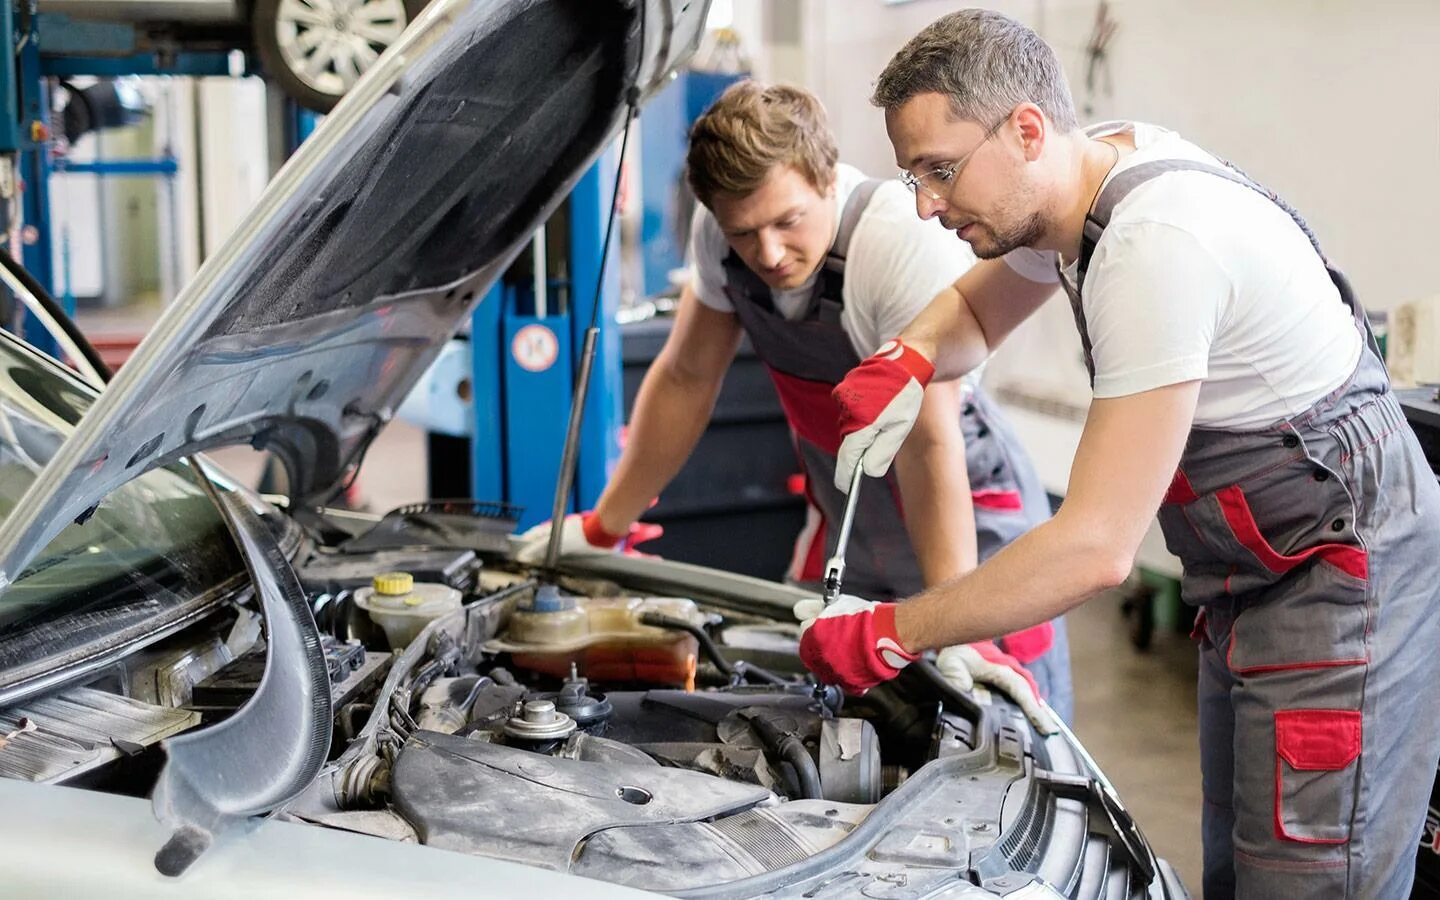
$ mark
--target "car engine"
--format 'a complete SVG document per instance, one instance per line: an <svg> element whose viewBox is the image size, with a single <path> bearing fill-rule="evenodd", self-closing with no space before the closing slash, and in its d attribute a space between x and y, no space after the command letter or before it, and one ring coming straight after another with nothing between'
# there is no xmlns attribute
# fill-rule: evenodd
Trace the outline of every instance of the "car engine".
<svg viewBox="0 0 1440 900"><path fill-rule="evenodd" d="M993 896L1034 884L1040 897L1123 898L1164 897L1156 862L1128 816L1063 739L1039 739L1014 707L996 699L987 707L956 691L923 661L859 698L816 683L797 659L798 627L787 610L800 591L702 568L612 557L547 571L517 563L508 552L509 523L428 505L344 528L329 520L311 520L291 562L314 619L329 689L329 750L318 774L271 815L282 819L530 865L658 892L691 896ZM159 792L168 739L196 734L251 707L264 679L293 658L268 659L269 628L242 592L193 625L141 650L89 681L0 712L0 774L142 796ZM288 733L251 734L271 743L294 740Z"/></svg>
<svg viewBox="0 0 1440 900"><path fill-rule="evenodd" d="M845 710L839 691L816 685L797 663L797 625L704 608L689 598L638 596L610 582L540 579L521 566L475 568L453 559L428 570L468 589L471 599L447 615L433 608L438 625L396 659L386 684L362 708L381 709L353 739L328 778L286 810L293 817L659 890L678 889L743 878L807 859L847 836L908 773L904 763L885 764L880 730L887 726L910 763L933 755L936 740L963 741L966 723L933 709L924 723L900 703ZM322 554L317 568L299 570L311 582L321 573L338 606L318 619L364 635L374 625L390 640L420 637L398 625L379 593L384 577L367 586L342 577ZM356 712L341 703L336 720L355 722Z"/></svg>

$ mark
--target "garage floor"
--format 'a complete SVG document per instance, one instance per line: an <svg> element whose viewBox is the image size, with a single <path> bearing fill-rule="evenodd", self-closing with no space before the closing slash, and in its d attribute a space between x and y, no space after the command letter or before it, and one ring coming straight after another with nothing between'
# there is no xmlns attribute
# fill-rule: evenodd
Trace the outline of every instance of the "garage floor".
<svg viewBox="0 0 1440 900"><path fill-rule="evenodd" d="M1195 704L1196 657L1193 645L1185 635L1157 631L1151 650L1140 654L1131 646L1117 598L1100 596L1068 617L1076 692L1076 732L1115 785L1159 855L1169 859L1195 896L1199 896L1201 865L1199 814L1201 803ZM425 446L422 433L402 422L395 422L377 439L358 480L361 497L376 512L426 498ZM253 484L258 480L262 456L241 447L212 455L237 477Z"/></svg>

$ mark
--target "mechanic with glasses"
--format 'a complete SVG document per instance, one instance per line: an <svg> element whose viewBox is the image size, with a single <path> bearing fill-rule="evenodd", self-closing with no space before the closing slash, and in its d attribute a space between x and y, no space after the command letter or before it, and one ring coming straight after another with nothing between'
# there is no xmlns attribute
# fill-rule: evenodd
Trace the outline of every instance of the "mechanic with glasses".
<svg viewBox="0 0 1440 900"><path fill-rule="evenodd" d="M894 180L874 181L839 161L836 143L819 100L799 88L744 81L730 87L693 126L687 158L689 183L699 202L691 227L692 280L683 290L673 331L643 381L631 418L624 454L593 512L565 520L562 553L607 552L639 532L636 520L681 468L705 428L721 384L743 333L770 371L790 425L806 482L808 521L797 542L789 576L795 582L818 583L835 544L846 497L832 485L855 471L837 472L838 408L831 391L847 372L915 317L942 286L951 283L975 262L968 247L913 213L913 198ZM1027 457L976 381L966 378L908 396L916 431L896 457L895 472L862 491L847 554L845 587L883 598L903 597L961 574L1049 516L1049 501ZM937 662L963 689L980 679L1010 695L1046 730L1054 730L1039 696L1068 719L1072 703L1067 640L1059 618L941 652ZM551 533L548 523L527 532L521 558L540 558Z"/></svg>
<svg viewBox="0 0 1440 900"><path fill-rule="evenodd" d="M862 457L868 473L883 475L916 417L910 394L969 372L1060 286L1070 299L1095 393L1061 511L966 575L896 605L849 598L823 609L807 600L801 657L820 676L858 691L894 676L915 652L1014 631L1054 617L1124 580L1156 511L1169 547L1183 562L1183 598L1197 607L1205 897L1408 897L1440 745L1440 578L1440 489L1392 392L1381 355L1359 303L1296 212L1235 168L1171 131L1139 122L1117 122L1081 129L1056 55L1033 31L998 13L965 9L927 27L893 58L874 89L898 160L915 186L917 211L956 232L983 260L942 291L886 352L863 361L836 389L844 424L839 471Z"/></svg>

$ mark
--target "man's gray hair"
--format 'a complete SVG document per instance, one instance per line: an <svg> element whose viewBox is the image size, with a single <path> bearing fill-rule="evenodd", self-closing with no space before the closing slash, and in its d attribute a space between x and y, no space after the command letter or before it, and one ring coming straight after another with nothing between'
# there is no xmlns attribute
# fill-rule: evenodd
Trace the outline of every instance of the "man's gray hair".
<svg viewBox="0 0 1440 900"><path fill-rule="evenodd" d="M1079 127L1066 77L1053 50L1032 29L1002 14L990 10L966 9L944 16L920 32L895 55L878 78L871 102L890 112L921 93L938 93L948 98L955 117L988 127L1004 118L1021 103L1034 102L1060 130L1069 131Z"/></svg>

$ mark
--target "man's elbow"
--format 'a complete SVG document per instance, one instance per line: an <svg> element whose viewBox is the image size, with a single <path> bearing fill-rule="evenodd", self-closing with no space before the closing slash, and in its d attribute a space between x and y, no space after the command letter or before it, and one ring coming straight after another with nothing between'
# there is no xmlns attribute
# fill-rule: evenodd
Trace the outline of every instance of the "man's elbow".
<svg viewBox="0 0 1440 900"><path fill-rule="evenodd" d="M685 360L675 353L666 352L659 356L652 365L650 373L672 391L683 393L700 394L718 387L724 376L724 368L717 373L704 370Z"/></svg>
<svg viewBox="0 0 1440 900"><path fill-rule="evenodd" d="M1121 586L1130 576L1139 547L1117 533L1118 529L1107 527L1100 523L1088 521L1077 521L1065 516L1063 509L1054 522L1066 530L1070 538L1069 543L1078 553L1077 563L1088 593L1096 593Z"/></svg>
<svg viewBox="0 0 1440 900"><path fill-rule="evenodd" d="M1092 556L1092 564L1089 568L1092 592L1100 592L1117 588L1126 582L1133 570L1135 553L1118 552L1115 548L1106 548Z"/></svg>

